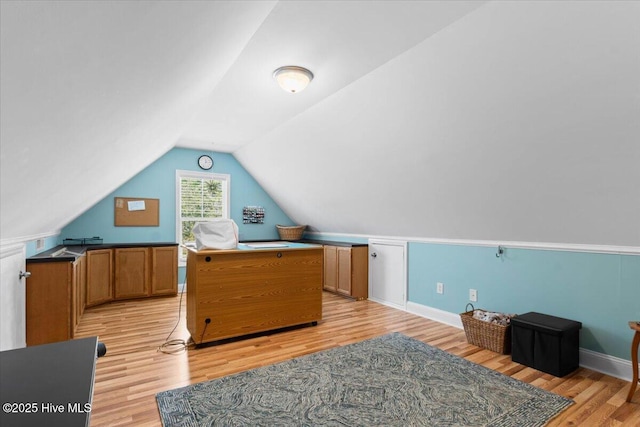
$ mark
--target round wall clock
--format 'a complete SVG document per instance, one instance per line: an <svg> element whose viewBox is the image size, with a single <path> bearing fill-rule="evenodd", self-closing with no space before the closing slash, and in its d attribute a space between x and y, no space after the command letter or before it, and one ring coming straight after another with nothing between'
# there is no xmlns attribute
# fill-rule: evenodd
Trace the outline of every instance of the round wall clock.
<svg viewBox="0 0 640 427"><path fill-rule="evenodd" d="M204 170L208 170L212 168L214 163L211 157L207 155L203 155L199 157L198 162L199 167L203 169Z"/></svg>

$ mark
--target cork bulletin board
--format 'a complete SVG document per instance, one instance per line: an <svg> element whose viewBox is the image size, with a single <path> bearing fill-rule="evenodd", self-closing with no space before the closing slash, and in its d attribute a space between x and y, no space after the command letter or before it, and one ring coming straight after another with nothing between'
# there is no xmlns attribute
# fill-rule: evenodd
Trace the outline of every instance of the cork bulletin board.
<svg viewBox="0 0 640 427"><path fill-rule="evenodd" d="M134 198L114 197L114 226L159 226L159 199L141 198Z"/></svg>

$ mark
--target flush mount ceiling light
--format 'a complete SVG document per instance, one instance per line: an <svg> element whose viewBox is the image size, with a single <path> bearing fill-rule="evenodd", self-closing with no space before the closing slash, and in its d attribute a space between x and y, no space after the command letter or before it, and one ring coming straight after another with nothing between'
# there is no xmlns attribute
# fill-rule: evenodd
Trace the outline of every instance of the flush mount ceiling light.
<svg viewBox="0 0 640 427"><path fill-rule="evenodd" d="M283 66L274 71L273 76L283 90L293 93L303 91L313 78L313 73L309 70L305 68L297 66Z"/></svg>

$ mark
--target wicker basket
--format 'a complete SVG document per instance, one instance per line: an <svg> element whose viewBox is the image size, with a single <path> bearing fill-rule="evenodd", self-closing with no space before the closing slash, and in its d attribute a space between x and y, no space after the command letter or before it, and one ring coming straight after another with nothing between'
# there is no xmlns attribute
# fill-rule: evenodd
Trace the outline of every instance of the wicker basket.
<svg viewBox="0 0 640 427"><path fill-rule="evenodd" d="M511 326L505 326L473 318L474 306L468 303L466 309L471 305L471 310L460 314L467 340L471 344L488 349L497 353L504 354L509 354L511 351Z"/></svg>
<svg viewBox="0 0 640 427"><path fill-rule="evenodd" d="M289 241L293 241L300 240L303 236L304 231L307 225L292 226L288 226L276 225L281 240Z"/></svg>

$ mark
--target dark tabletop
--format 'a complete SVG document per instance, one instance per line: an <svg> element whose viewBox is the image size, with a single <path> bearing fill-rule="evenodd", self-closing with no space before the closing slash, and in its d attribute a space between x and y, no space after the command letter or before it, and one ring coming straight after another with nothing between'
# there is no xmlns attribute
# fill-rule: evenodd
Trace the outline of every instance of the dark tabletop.
<svg viewBox="0 0 640 427"><path fill-rule="evenodd" d="M0 417L0 426L29 426L68 427L89 425L90 413L93 391L97 345L97 336L0 352L0 397L3 407Z"/></svg>

